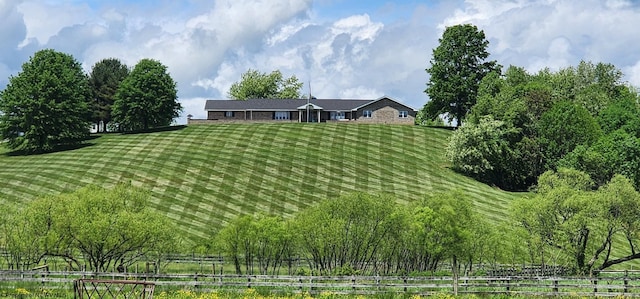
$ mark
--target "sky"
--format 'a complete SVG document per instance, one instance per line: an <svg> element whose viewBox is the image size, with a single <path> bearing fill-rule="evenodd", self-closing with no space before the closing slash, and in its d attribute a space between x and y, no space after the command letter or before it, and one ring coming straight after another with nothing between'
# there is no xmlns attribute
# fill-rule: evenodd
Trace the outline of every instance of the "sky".
<svg viewBox="0 0 640 299"><path fill-rule="evenodd" d="M579 64L581 60L613 64L625 73L624 82L640 88L640 1L620 0L425 0L421 1L349 0L13 0L0 0L0 89L5 89L10 77L19 74L22 65L38 50L48 48L74 55L88 74L96 62L106 58L117 58L132 68L142 58L156 59L165 64L177 84L179 101L185 109L176 123L186 123L186 116L190 114L195 118L206 118L204 104L207 99L227 99L228 88L250 68L267 73L278 69L287 77L294 75L304 84L303 93L319 98L372 99L388 96L418 110L429 100L424 91L429 78L425 70L429 66L433 51L446 26L471 23L483 30L489 42L490 58L504 66L515 65L534 73L544 68L555 70Z"/></svg>

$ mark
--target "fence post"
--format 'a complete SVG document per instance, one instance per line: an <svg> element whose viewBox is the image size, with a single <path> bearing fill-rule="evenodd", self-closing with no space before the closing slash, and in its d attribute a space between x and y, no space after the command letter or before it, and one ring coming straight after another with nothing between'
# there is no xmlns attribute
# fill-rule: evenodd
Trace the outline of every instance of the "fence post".
<svg viewBox="0 0 640 299"><path fill-rule="evenodd" d="M407 287L407 278L405 277L403 278L404 286L404 292L406 293L408 288Z"/></svg>
<svg viewBox="0 0 640 299"><path fill-rule="evenodd" d="M628 272L629 271L625 270L624 282L623 283L624 286L623 293L627 293L628 291Z"/></svg>
<svg viewBox="0 0 640 299"><path fill-rule="evenodd" d="M352 275L351 282L352 286L352 290L354 293L356 289L355 284L356 280L354 275Z"/></svg>
<svg viewBox="0 0 640 299"><path fill-rule="evenodd" d="M301 294L302 294L303 288L303 282L302 277L299 277L298 279L299 285L299 289Z"/></svg>
<svg viewBox="0 0 640 299"><path fill-rule="evenodd" d="M247 288L249 288L250 290L251 286L251 276L247 276L248 281Z"/></svg>
<svg viewBox="0 0 640 299"><path fill-rule="evenodd" d="M597 278L593 280L594 288L594 293L597 293L598 291L598 282Z"/></svg>
<svg viewBox="0 0 640 299"><path fill-rule="evenodd" d="M553 292L557 294L559 292L558 287L558 280L556 279L554 279L553 284Z"/></svg>

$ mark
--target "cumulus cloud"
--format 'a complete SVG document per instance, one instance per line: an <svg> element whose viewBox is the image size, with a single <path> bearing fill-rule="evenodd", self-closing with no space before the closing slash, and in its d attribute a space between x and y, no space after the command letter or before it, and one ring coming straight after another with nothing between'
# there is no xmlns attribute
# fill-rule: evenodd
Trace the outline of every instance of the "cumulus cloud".
<svg viewBox="0 0 640 299"><path fill-rule="evenodd" d="M637 2L622 0L557 0L541 1L519 0L496 0L436 1L417 4L395 4L378 7L373 2L359 5L370 9L345 12L348 3L327 1L314 3L310 0L226 0L206 1L120 2L118 6L105 2L62 1L0 0L0 37L4 41L0 53L0 84L4 86L9 76L17 74L22 63L38 49L52 48L73 54L88 72L93 64L104 58L116 57L131 67L142 58L154 58L165 64L178 84L180 101L185 108L184 116L204 117L204 99L225 98L230 86L250 67L266 73L278 69L286 76L296 75L305 85L310 82L313 96L327 98L376 98L386 94L418 109L428 100L423 91L429 75L425 72L444 27L462 23L473 23L483 30L490 42L491 58L506 66L513 64L534 71L547 67L554 69L576 64L581 60L613 63L625 72L630 83L640 87L640 49L635 30L640 27L640 8ZM317 11L331 6L341 12Z"/></svg>
<svg viewBox="0 0 640 299"><path fill-rule="evenodd" d="M512 64L522 66L531 71L536 71L543 67L555 69L577 64L580 60L613 63L622 69L636 62L640 48L640 44L633 42L634 30L640 26L640 11L637 3L621 0L598 1L598 0L512 1L467 0L463 8L456 10L454 14L442 22L440 26L448 26L461 23L473 23L483 29L491 43L490 52L504 65Z"/></svg>

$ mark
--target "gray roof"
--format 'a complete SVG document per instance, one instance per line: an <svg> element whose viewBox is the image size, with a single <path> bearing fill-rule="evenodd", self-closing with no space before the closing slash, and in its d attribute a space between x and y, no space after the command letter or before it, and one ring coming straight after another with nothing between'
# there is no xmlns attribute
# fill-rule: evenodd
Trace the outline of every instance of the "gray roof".
<svg viewBox="0 0 640 299"><path fill-rule="evenodd" d="M205 106L205 111L225 111L264 110L273 111L277 110L288 111L293 111L302 106L307 104L308 99L249 99L247 100L207 100ZM308 102L318 106L327 111L349 111L366 104L376 101L377 99L370 100L354 99L312 99Z"/></svg>

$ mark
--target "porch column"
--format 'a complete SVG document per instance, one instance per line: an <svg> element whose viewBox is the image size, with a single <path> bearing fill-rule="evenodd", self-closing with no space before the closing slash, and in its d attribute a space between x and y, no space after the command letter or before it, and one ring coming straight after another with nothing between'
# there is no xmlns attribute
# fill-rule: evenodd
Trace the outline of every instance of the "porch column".
<svg viewBox="0 0 640 299"><path fill-rule="evenodd" d="M320 109L318 109L317 112L317 122L320 123L320 116L321 112L320 114Z"/></svg>
<svg viewBox="0 0 640 299"><path fill-rule="evenodd" d="M298 120L299 123L302 122L302 111L300 110L298 110L299 118L299 122Z"/></svg>

